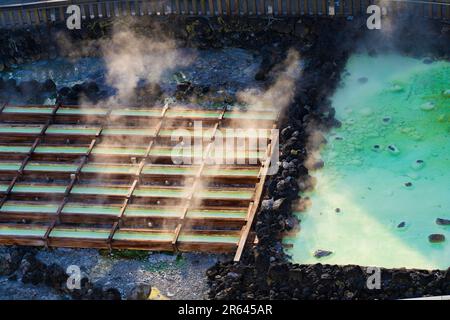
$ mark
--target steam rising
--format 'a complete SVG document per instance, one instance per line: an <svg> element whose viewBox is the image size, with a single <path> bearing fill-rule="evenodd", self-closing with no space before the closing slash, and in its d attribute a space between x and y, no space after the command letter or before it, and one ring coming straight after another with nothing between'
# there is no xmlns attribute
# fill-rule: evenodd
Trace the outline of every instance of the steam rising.
<svg viewBox="0 0 450 320"><path fill-rule="evenodd" d="M140 35L128 28L119 28L115 27L111 41L105 41L101 48L107 69L107 82L118 91L114 98L115 102L126 104L131 101L134 95L140 81L151 83L158 83L166 71L177 67L184 66L190 63L191 58L181 54L177 49L174 41L168 38L160 40L152 39Z"/></svg>
<svg viewBox="0 0 450 320"><path fill-rule="evenodd" d="M265 92L259 92L256 90L242 91L237 93L238 100L248 105L248 110L256 110L267 109L280 112L286 108L291 103L294 96L295 84L301 74L298 66L300 58L299 53L291 48L288 53L287 58L279 65L274 68L275 79L273 84Z"/></svg>

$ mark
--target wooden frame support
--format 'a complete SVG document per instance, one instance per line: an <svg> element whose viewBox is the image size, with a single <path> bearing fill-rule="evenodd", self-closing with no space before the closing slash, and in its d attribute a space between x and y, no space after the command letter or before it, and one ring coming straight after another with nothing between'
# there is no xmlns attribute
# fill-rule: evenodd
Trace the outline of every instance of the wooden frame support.
<svg viewBox="0 0 450 320"><path fill-rule="evenodd" d="M234 143L239 159L249 157L249 164L237 163L211 166L209 161L221 127L235 129L255 125L257 130L270 131L277 118L277 112L266 110L243 112L224 108L215 110L172 107L167 104L160 107L93 108L87 111L77 106L60 105L54 108L38 105L15 106L7 105L1 114L0 122L4 123L9 136L0 140L0 187L3 195L0 218L0 243L32 245L51 247L70 247L183 251L232 252L244 245L253 234L250 230L260 190L254 192L263 178L263 167L268 165L267 159L272 144L271 140L265 151L239 148L250 139L240 133L232 136L242 142ZM176 165L171 160L172 142L169 137L174 128L188 130L202 140L202 151L196 150L193 155L197 161L191 165ZM197 135L191 124L196 121L207 123L208 135ZM35 180L42 177L55 178L55 182ZM109 144L116 136L120 137L120 144ZM150 125L135 125L143 120ZM209 184L204 188L198 188L203 182Z"/></svg>
<svg viewBox="0 0 450 320"><path fill-rule="evenodd" d="M261 170L260 179L258 183L255 191L254 198L252 202L249 207L249 212L247 218L247 222L243 229L241 233L241 237L239 243L234 259L234 261L239 261L243 252L250 230L253 224L254 218L258 209L262 194L265 182L269 168L278 145L278 134L276 132L275 127L272 131L271 140L268 150L268 155Z"/></svg>

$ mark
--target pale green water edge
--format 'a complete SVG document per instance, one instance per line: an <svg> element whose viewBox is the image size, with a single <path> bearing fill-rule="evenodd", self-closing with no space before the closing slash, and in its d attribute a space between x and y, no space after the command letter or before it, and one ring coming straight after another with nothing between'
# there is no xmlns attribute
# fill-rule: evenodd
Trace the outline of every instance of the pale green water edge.
<svg viewBox="0 0 450 320"><path fill-rule="evenodd" d="M436 217L450 219L450 62L437 62L427 65L418 60L394 55L371 57L364 55L354 55L348 62L347 69L350 74L343 79L343 87L337 90L332 99L337 118L342 122L342 127L333 130L326 136L328 143L319 153L325 164L324 168L312 174L318 179L315 191L302 195L311 197L312 205L307 211L297 214L301 221L301 229L297 236L284 240L294 244L294 249L288 250L295 262L302 263L355 264L369 266L435 269L445 269L450 266L450 226L436 225ZM446 239L444 243L432 244L427 240L430 233L444 234ZM313 256L317 249L333 251L332 255L318 259ZM360 77L368 77L367 83L357 82ZM407 223L403 229L397 226L402 222Z"/></svg>

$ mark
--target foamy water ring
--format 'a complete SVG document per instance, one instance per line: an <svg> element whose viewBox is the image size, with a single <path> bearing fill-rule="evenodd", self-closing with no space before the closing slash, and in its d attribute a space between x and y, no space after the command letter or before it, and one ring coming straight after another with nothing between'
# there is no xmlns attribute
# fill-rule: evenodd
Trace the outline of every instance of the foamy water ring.
<svg viewBox="0 0 450 320"><path fill-rule="evenodd" d="M423 104L420 107L421 110L426 111L430 111L434 109L435 108L435 104L432 102L427 102Z"/></svg>
<svg viewBox="0 0 450 320"><path fill-rule="evenodd" d="M373 145L371 149L373 150L371 151L379 152L383 149L382 148L379 144L374 144L376 145Z"/></svg>
<svg viewBox="0 0 450 320"><path fill-rule="evenodd" d="M387 150L390 154L395 155L401 154L400 153L400 149L399 151L398 147L393 144L389 144L391 145L388 145Z"/></svg>
<svg viewBox="0 0 450 320"><path fill-rule="evenodd" d="M417 170L418 170L422 169L425 165L425 164L424 160L418 159L419 160L415 160L411 165L412 169Z"/></svg>
<svg viewBox="0 0 450 320"><path fill-rule="evenodd" d="M403 91L403 87L398 84L396 84L392 85L389 89L389 91L394 92L399 92Z"/></svg>

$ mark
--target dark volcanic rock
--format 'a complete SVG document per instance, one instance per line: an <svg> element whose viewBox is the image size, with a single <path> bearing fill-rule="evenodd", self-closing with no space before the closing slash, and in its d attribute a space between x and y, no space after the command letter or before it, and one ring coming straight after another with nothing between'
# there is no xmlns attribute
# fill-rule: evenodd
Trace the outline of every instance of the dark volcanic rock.
<svg viewBox="0 0 450 320"><path fill-rule="evenodd" d="M138 283L129 293L126 298L128 300L147 300L150 294L152 289L151 285L150 285L146 283Z"/></svg>
<svg viewBox="0 0 450 320"><path fill-rule="evenodd" d="M14 248L6 248L0 252L0 275L9 275L16 271L17 269L20 265L22 258L26 251L26 248L17 248L17 249L13 247Z"/></svg>
<svg viewBox="0 0 450 320"><path fill-rule="evenodd" d="M404 228L406 225L407 224L403 221L401 222L397 225L397 228Z"/></svg>
<svg viewBox="0 0 450 320"><path fill-rule="evenodd" d="M445 240L445 236L442 234L431 234L428 236L429 242L436 243L444 242Z"/></svg>
<svg viewBox="0 0 450 320"><path fill-rule="evenodd" d="M330 255L334 252L330 251L324 250L319 249L314 252L314 257L319 258L325 257Z"/></svg>
<svg viewBox="0 0 450 320"><path fill-rule="evenodd" d="M359 79L358 77L358 81L360 84L364 84L368 82L368 78L366 77L360 77Z"/></svg>
<svg viewBox="0 0 450 320"><path fill-rule="evenodd" d="M436 220L436 224L441 225L450 225L450 219L438 218Z"/></svg>

